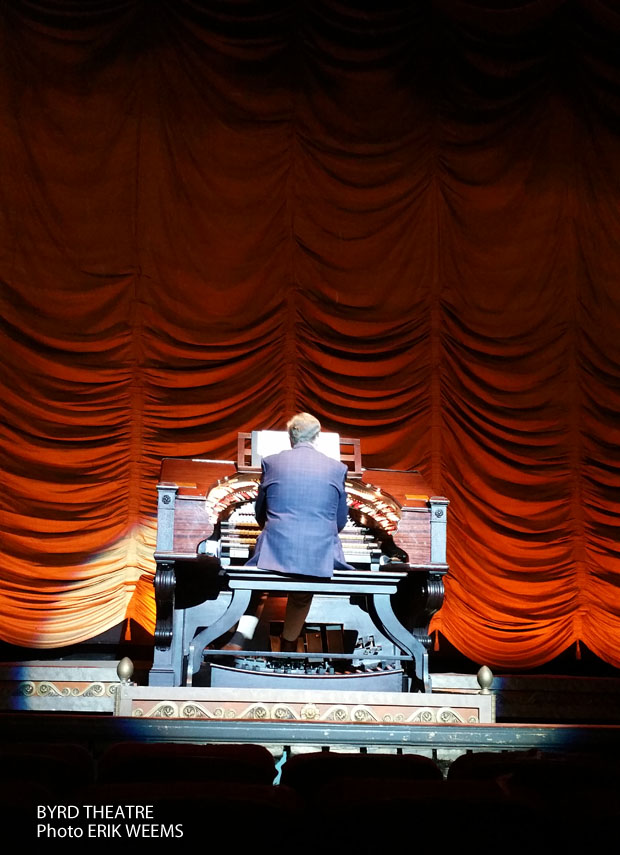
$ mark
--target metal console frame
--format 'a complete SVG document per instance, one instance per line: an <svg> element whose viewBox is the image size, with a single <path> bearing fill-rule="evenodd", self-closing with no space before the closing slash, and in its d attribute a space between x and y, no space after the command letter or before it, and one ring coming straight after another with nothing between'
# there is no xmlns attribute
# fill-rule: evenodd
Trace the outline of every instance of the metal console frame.
<svg viewBox="0 0 620 855"><path fill-rule="evenodd" d="M448 568L439 564L430 571L427 565L423 567L423 609L411 631L400 622L392 607L392 597L398 592L398 586L415 573L415 569L401 569L395 564L379 571L336 571L330 580L298 580L254 568L229 568L222 579L231 595L225 611L205 626L204 614L199 607L190 610L174 608L175 560L188 557L167 555L165 561L159 561L155 582L158 617L155 657L148 684L155 686L186 686L188 677L200 669L204 649L213 641L232 628L247 609L254 591L285 595L290 592L300 591L329 596L363 597L366 610L376 629L408 657L413 665L411 676L411 690L431 691L427 649L430 644L427 627L431 616L441 604L443 597L443 578Z"/></svg>

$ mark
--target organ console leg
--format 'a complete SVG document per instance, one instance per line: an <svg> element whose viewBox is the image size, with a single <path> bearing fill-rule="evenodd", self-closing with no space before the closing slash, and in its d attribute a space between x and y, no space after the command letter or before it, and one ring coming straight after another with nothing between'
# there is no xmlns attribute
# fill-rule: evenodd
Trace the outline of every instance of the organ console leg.
<svg viewBox="0 0 620 855"><path fill-rule="evenodd" d="M193 647L193 654L189 656L189 647L187 647L186 656L188 657L187 668L192 674L197 672L200 668L204 650L213 641L233 628L238 622L249 606L253 590L236 588L232 592L232 596L225 612L209 626L202 630L190 640Z"/></svg>
<svg viewBox="0 0 620 855"><path fill-rule="evenodd" d="M392 607L390 595L374 595L369 601L369 611L373 621L381 632L385 635L401 650L412 657L414 664L414 673L412 677L413 682L412 689L417 687L424 691L431 691L428 669L428 656L426 646L412 633L403 626L397 618Z"/></svg>
<svg viewBox="0 0 620 855"><path fill-rule="evenodd" d="M174 561L157 562L155 578L156 623L154 636L155 646L153 665L149 675L149 684L157 686L175 686L181 684L183 655L181 626L183 619L183 612L175 608L175 593L176 581Z"/></svg>

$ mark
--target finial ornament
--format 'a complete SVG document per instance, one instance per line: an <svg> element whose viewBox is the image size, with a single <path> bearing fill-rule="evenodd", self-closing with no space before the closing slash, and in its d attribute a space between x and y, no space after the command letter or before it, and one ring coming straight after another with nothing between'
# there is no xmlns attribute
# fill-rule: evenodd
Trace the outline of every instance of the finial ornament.
<svg viewBox="0 0 620 855"><path fill-rule="evenodd" d="M490 694L490 690L494 677L493 673L489 667L484 664L479 670L477 674L477 681L480 687L480 694Z"/></svg>
<svg viewBox="0 0 620 855"><path fill-rule="evenodd" d="M117 666L117 674L121 682L125 684L129 683L134 672L134 663L129 657L125 656L119 662Z"/></svg>

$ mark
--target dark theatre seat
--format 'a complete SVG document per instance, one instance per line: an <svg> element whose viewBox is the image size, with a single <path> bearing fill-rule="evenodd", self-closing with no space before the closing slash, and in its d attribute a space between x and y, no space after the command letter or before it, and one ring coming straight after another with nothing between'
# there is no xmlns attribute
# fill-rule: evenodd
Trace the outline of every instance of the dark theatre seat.
<svg viewBox="0 0 620 855"><path fill-rule="evenodd" d="M450 766L448 772L448 780L491 780L510 775L524 785L552 786L558 789L573 789L584 785L591 786L595 785L616 787L620 786L620 758L613 755L605 757L577 752L567 753L535 751L513 751L473 752L464 754L455 759Z"/></svg>
<svg viewBox="0 0 620 855"><path fill-rule="evenodd" d="M0 782L10 785L17 782L22 782L43 787L52 792L60 795L71 793L74 789L91 785L95 778L95 762L89 750L81 744L65 743L0 743Z"/></svg>
<svg viewBox="0 0 620 855"><path fill-rule="evenodd" d="M507 752L485 752L464 754L454 760L448 771L448 782L469 783L495 781L502 789L510 803L520 805L537 813L542 831L549 840L563 838L570 843L575 835L589 836L594 832L601 833L604 828L617 828L620 818L620 758L613 754L606 756L573 752L511 751Z"/></svg>
<svg viewBox="0 0 620 855"><path fill-rule="evenodd" d="M442 779L442 772L430 758L414 754L395 755L391 754L347 754L332 752L315 752L293 756L282 767L281 783L291 787L308 799L312 799L328 784L343 779L354 779L358 778L383 780L388 779L433 781Z"/></svg>
<svg viewBox="0 0 620 855"><path fill-rule="evenodd" d="M53 788L28 781L11 780L0 780L0 821L2 829L13 828L31 828L37 805L45 805L54 804L56 800Z"/></svg>
<svg viewBox="0 0 620 855"><path fill-rule="evenodd" d="M530 845L534 835L538 837L540 826L538 812L530 806L513 800L493 781L408 780L392 778L357 777L335 779L318 790L312 803L314 809L323 819L321 832L325 840L335 851L368 852L400 852L406 835L408 848L440 852L495 851L480 846L485 840L503 841L502 852L507 840L521 848Z"/></svg>
<svg viewBox="0 0 620 855"><path fill-rule="evenodd" d="M276 774L275 763L269 751L261 745L245 744L128 743L120 743L109 747L99 759L98 783L158 782L163 781L222 782L243 782L249 784L272 784Z"/></svg>
<svg viewBox="0 0 620 855"><path fill-rule="evenodd" d="M95 777L95 763L91 754L83 745L70 743L0 743L0 821L4 829L26 830L28 834L34 827L37 805L46 805L70 801L75 793L91 785Z"/></svg>

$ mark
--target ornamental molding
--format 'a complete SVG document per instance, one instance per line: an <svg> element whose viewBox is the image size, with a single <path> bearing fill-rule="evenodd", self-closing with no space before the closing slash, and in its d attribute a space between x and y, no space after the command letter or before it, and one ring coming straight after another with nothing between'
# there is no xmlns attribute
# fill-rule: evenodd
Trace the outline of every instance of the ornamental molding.
<svg viewBox="0 0 620 855"><path fill-rule="evenodd" d="M180 702L160 700L151 705L145 704L144 698L132 702L131 717L148 718L170 718L199 720L292 721L301 722L305 721L338 723L393 724L432 723L444 724L453 723L480 723L480 715L477 709L460 709L448 706L433 707L429 706L388 706L371 704L347 703L324 704L319 701L291 702L278 701L274 702L257 701L250 703L231 701L217 701L195 700Z"/></svg>
<svg viewBox="0 0 620 855"><path fill-rule="evenodd" d="M110 683L96 682L77 684L73 682L65 682L43 680L39 681L21 681L9 692L12 697L28 697L59 698L78 697L91 698L114 697L118 689L118 683Z"/></svg>

